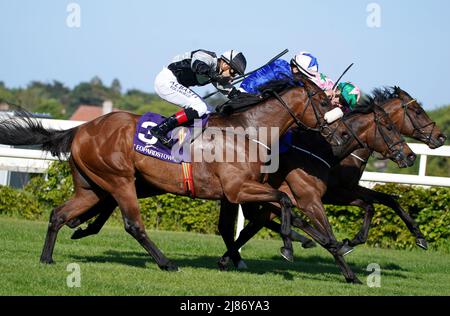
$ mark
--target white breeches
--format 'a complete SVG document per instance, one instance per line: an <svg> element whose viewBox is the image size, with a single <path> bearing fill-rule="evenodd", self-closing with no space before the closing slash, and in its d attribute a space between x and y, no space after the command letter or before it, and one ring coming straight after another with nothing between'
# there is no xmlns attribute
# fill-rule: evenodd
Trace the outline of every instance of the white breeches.
<svg viewBox="0 0 450 316"><path fill-rule="evenodd" d="M192 108L196 110L200 117L212 111L211 107L206 104L199 95L190 89L180 84L174 74L167 68L163 68L163 70L156 76L154 87L157 94L163 99L169 102L184 108Z"/></svg>

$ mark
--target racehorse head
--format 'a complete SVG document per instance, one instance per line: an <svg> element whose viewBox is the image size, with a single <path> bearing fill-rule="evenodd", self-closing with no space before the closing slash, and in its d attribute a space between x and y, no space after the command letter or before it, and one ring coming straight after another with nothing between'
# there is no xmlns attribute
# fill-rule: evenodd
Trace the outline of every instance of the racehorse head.
<svg viewBox="0 0 450 316"><path fill-rule="evenodd" d="M384 108L401 134L415 139L425 143L432 149L443 146L447 138L430 118L417 100L413 98L405 91L398 87L391 87L393 88L376 89L372 92L372 96L368 98Z"/></svg>
<svg viewBox="0 0 450 316"><path fill-rule="evenodd" d="M379 106L373 102L371 104L358 107L344 116L340 122L335 123L344 125L347 129L347 137L344 133L343 137L349 139L347 150L350 146L350 151L355 150L354 143L357 142L361 148L365 148L376 151L381 154L383 158L390 159L397 163L400 168L411 166L414 163L416 156L408 146L395 126L387 113Z"/></svg>

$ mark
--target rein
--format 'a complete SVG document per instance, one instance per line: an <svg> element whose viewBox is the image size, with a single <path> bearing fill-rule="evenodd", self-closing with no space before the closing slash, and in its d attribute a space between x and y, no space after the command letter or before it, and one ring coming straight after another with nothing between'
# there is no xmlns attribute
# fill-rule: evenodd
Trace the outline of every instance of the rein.
<svg viewBox="0 0 450 316"><path fill-rule="evenodd" d="M293 119L297 126L300 128L312 131L320 132L320 129L312 128L304 124L289 107L286 103L276 91L272 90L266 90L265 92L271 93L279 102L284 109L288 112ZM308 92L308 100L306 104L305 109L303 112L302 116L303 116L306 110L310 104L311 104L313 108L315 108L313 104L312 103L312 97L314 94L310 95ZM317 119L317 114L316 117Z"/></svg>
<svg viewBox="0 0 450 316"><path fill-rule="evenodd" d="M394 143L393 144L389 136L384 133L383 129L380 128L381 124L380 125L380 120L375 111L374 112L374 120L376 124L377 128L375 130L374 140L377 136L377 130L378 130L388 148L389 152L394 152L393 147L399 144L401 145L399 150L394 153L398 153L397 154L403 151L404 145L404 141L403 137L400 137L400 140ZM375 107L380 109L385 117L389 115L380 107L376 105L375 106Z"/></svg>

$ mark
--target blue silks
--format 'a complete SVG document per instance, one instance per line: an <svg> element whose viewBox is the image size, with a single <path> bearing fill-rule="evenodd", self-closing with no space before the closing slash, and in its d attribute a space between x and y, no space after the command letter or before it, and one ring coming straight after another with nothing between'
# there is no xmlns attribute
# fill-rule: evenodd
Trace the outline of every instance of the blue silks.
<svg viewBox="0 0 450 316"><path fill-rule="evenodd" d="M270 81L278 80L289 79L293 80L293 76L291 70L290 65L286 60L278 59L255 72L250 75L241 83L240 87L250 94L259 94L260 92L258 88L266 84Z"/></svg>

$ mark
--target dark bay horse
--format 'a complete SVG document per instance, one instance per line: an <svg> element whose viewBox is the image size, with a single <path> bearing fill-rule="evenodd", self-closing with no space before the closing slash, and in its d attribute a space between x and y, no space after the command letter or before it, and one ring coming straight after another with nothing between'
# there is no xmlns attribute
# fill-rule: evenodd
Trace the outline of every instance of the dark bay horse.
<svg viewBox="0 0 450 316"><path fill-rule="evenodd" d="M349 245L354 246L365 242L367 238L371 220L374 210L372 204L377 203L391 207L399 215L416 239L417 245L424 249L428 248L426 241L417 225L407 212L403 210L394 197L390 195L359 186L359 181L368 159L372 151L365 149L359 149L343 160L336 166L331 168L326 192L323 198L323 203L342 205L360 206L366 211L362 228L353 240L346 240ZM399 131L402 135L413 138L426 144L432 149L437 148L445 144L446 137L429 117L418 102L402 89L398 87L390 87L392 88L375 89L366 101L366 104L375 103L384 108ZM264 226L279 233L279 224L271 221ZM256 214L248 213L249 218Z"/></svg>
<svg viewBox="0 0 450 316"><path fill-rule="evenodd" d="M53 263L53 252L58 232L61 227L92 209L100 202L113 200L120 208L124 222L125 230L134 237L153 258L161 269L170 271L179 270L158 248L148 237L143 224L137 199L138 195L135 184L138 179L147 184L147 195L153 195L168 192L180 195L188 195L181 180L178 180L181 173L181 166L139 154L133 150L133 138L138 120L140 116L124 112L113 112L77 127L62 131L43 128L41 124L26 116L12 118L0 122L0 143L8 145L24 145L41 144L43 149L57 155L70 152L70 163L74 184L74 197L52 211L41 257L42 263ZM227 117L212 115L207 126L222 129L229 127L266 127L270 134L271 128L277 128L281 136L295 122L309 128L317 128L333 145L333 150L337 152L344 149L348 130L342 126L329 133L322 115L332 108L327 98L312 91L308 83L301 87L292 87L285 92L279 100L271 98L243 112L237 113ZM291 201L286 194L261 182L261 167L264 162L260 159L255 162L192 162L194 182L199 184L196 191L197 198L214 199L226 199L233 203L260 202L276 202L281 205L282 233L286 249L292 248L289 237L290 231ZM249 157L249 143L236 144L225 139L223 145L232 144L234 152L243 152ZM216 146L213 140L204 140L202 146ZM271 147L273 142L272 135L268 135L266 146ZM193 153L198 144L196 139L191 145ZM221 153L225 152L225 147L214 148Z"/></svg>
<svg viewBox="0 0 450 316"><path fill-rule="evenodd" d="M322 200L326 204L358 206L365 210L363 224L360 230L352 240L345 240L348 245L355 246L364 243L367 239L371 221L374 214L373 203L383 204L393 209L399 217L403 220L410 231L416 238L416 244L423 249L427 249L426 239L418 226L409 214L402 209L395 197L360 186L359 181L365 168L368 158L372 155L372 151L365 149L358 149L330 170L327 190ZM445 144L446 137L429 117L420 104L406 92L398 87L389 87L391 88L376 89L372 92L372 96L367 100L367 104L374 102L383 107L401 134L427 144L432 149L437 148ZM268 222L265 226L279 232L279 225L272 222ZM250 217L255 214L248 213Z"/></svg>
<svg viewBox="0 0 450 316"><path fill-rule="evenodd" d="M359 149L345 159L337 166L331 169L328 187L323 199L325 203L340 205L349 205L362 207L365 211L364 219L362 228L352 240L347 241L349 245L353 246L364 243L367 239L371 221L374 214L373 203L383 204L393 209L396 213L405 223L407 227L416 238L417 245L423 249L427 249L426 241L418 226L408 213L404 211L395 198L390 195L359 186L359 181L365 168L368 159L373 152L363 149ZM413 138L426 144L432 149L437 148L445 144L446 137L429 117L420 104L406 92L398 87L375 89L372 94L372 100L383 107L402 135Z"/></svg>
<svg viewBox="0 0 450 316"><path fill-rule="evenodd" d="M364 157L364 162L373 152L368 149L360 149L355 152L358 156L349 156L333 167L328 169L328 186L322 201L337 203L345 205L360 205L368 204L368 214L365 215L363 227L354 240L346 242L351 246L364 242L367 237L368 229L373 211L370 201L384 204L393 207L417 238L418 245L424 247L426 243L419 229L408 213L404 212L395 200L391 196L358 186L358 183L365 165L360 157ZM383 107L389 115L397 129L404 135L425 142L432 148L436 148L444 144L446 138L440 131L415 99L398 87L393 88L377 89L373 92L373 96L367 100L366 105L375 103ZM279 225L270 221L274 215L270 215L271 211L277 213L274 207L263 206L259 221L270 228L279 231ZM259 229L255 227L252 233L244 234L236 247L239 247ZM302 147L311 140L307 137L300 137L298 146ZM229 210L221 213L226 220L233 221L233 218L228 218L233 212ZM251 220L258 221L253 217L256 213L246 212L245 206L244 211ZM285 182L280 189L289 193L290 189ZM236 265L241 262L238 255L233 261ZM234 206L234 215L238 210ZM317 150L313 153L321 155ZM302 156L309 156L304 152ZM228 229L224 224L223 229ZM309 155L310 159L316 159ZM302 180L307 181L308 177Z"/></svg>
<svg viewBox="0 0 450 316"><path fill-rule="evenodd" d="M278 172L269 176L268 182L272 187L276 187L285 192L292 198L295 204L308 219L312 227L297 217L293 216L293 225L303 229L317 242L332 254L341 270L347 282L359 283L357 277L346 263L343 256L351 250L337 242L325 212L322 202L322 198L326 191L329 171L331 166L335 166L351 152L344 152L339 156L333 154L328 145L318 133L300 130L293 133L293 139L292 144L302 144L302 150L312 152L322 160L320 161L303 152L291 151L281 156L280 163L282 167ZM351 112L342 119L342 124L347 124L364 145L364 148L380 152L383 156L396 161L400 167L405 167L413 164L415 156L410 150L407 156L399 158L394 148L400 144L406 146L403 140L385 112L375 104L371 106ZM221 208L221 213L219 226L221 234L228 249L219 262L219 267L224 269L231 259L236 266L241 260L238 249L266 224L269 218L262 216L254 218L241 232L237 240L233 242L233 232L231 223L235 221L236 208L230 203L222 203ZM274 211L275 205L264 205L258 214L265 214L270 216L270 211ZM255 203L243 205L244 213L254 212Z"/></svg>

